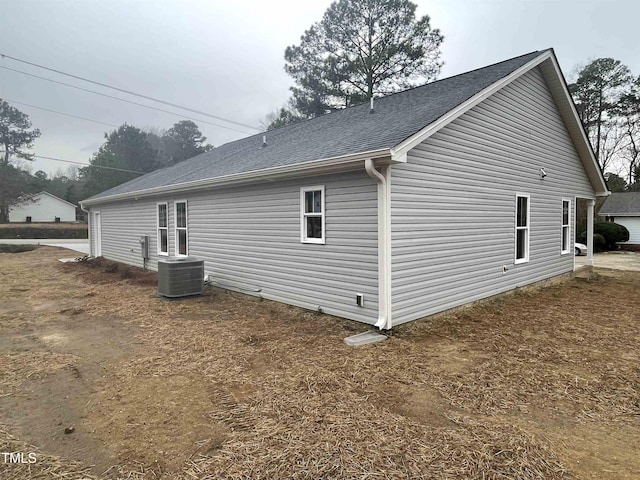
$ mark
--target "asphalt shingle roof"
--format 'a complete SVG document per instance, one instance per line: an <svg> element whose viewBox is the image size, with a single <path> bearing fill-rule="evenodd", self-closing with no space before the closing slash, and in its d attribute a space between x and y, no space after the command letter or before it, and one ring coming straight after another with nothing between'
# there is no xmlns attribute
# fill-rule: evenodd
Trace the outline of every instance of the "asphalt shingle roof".
<svg viewBox="0 0 640 480"><path fill-rule="evenodd" d="M90 198L96 199L113 195L138 192L148 189L296 164L385 148L392 148L419 131L484 89L545 52L537 51L479 69L430 83L374 100L374 113L370 113L368 103L351 107L312 119L266 132L267 146L262 145L262 133L231 142L170 167L155 171L103 192Z"/></svg>
<svg viewBox="0 0 640 480"><path fill-rule="evenodd" d="M599 212L600 215L633 214L640 216L640 192L626 192L622 193L612 193L604 202Z"/></svg>

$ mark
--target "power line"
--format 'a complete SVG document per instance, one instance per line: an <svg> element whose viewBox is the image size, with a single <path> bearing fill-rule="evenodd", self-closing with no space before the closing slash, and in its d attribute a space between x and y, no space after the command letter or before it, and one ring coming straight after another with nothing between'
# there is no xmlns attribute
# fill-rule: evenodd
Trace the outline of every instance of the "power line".
<svg viewBox="0 0 640 480"><path fill-rule="evenodd" d="M33 155L34 157L44 159L57 161L67 163L81 165L85 167L99 168L104 169L120 171L139 174L144 174L144 172L135 171L126 169L105 166L99 165L91 165L81 162L73 161L46 156L38 155Z"/></svg>
<svg viewBox="0 0 640 480"><path fill-rule="evenodd" d="M36 78L65 86L101 96L153 110L184 118L237 132L247 135L250 134L245 131L239 130L235 128L203 120L158 108L129 100L117 97L81 87L34 74L22 71L1 65L0 68Z"/></svg>
<svg viewBox="0 0 640 480"><path fill-rule="evenodd" d="M227 122L233 124L258 131L261 131L261 129L225 118L176 104L152 97L141 94L117 87L83 77L68 73L48 67L20 59L1 53L0 54L1 58L6 58L59 74L79 80L91 83L100 86L111 89L159 103L195 113Z"/></svg>
<svg viewBox="0 0 640 480"><path fill-rule="evenodd" d="M118 125L108 123L87 118L78 116L41 107L4 98L5 101L12 103L42 110L74 118L83 120L108 126L118 128Z"/></svg>

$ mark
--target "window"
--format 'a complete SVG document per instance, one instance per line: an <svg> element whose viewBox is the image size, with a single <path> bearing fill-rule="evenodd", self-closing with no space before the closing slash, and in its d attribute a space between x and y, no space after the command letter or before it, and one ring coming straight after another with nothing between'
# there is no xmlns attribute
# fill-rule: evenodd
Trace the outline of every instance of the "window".
<svg viewBox="0 0 640 480"><path fill-rule="evenodd" d="M176 252L176 256L187 256L188 254L187 207L187 201L180 201L175 203L175 232Z"/></svg>
<svg viewBox="0 0 640 480"><path fill-rule="evenodd" d="M159 255L168 255L168 208L167 203L157 203L157 249Z"/></svg>
<svg viewBox="0 0 640 480"><path fill-rule="evenodd" d="M515 232L516 236L515 257L515 264L529 262L529 212L530 214L529 203L530 199L528 195L516 195L516 213Z"/></svg>
<svg viewBox="0 0 640 480"><path fill-rule="evenodd" d="M324 196L324 186L317 186L313 187L305 187L301 188L301 243L312 243L325 244L325 238Z"/></svg>
<svg viewBox="0 0 640 480"><path fill-rule="evenodd" d="M571 204L570 200L562 200L562 208L561 231L562 238L561 241L561 254L565 254L570 253L570 222Z"/></svg>

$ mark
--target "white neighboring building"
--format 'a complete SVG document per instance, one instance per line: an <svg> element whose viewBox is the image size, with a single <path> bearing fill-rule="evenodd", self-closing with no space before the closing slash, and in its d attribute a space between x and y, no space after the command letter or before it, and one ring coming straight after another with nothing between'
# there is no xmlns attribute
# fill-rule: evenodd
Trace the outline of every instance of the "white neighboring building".
<svg viewBox="0 0 640 480"><path fill-rule="evenodd" d="M34 195L31 200L17 204L9 208L9 222L13 223L50 222L76 222L76 206L73 204L51 194L43 191Z"/></svg>
<svg viewBox="0 0 640 480"><path fill-rule="evenodd" d="M621 244L632 245L640 245L640 192L624 192L622 193L612 193L603 204L600 210L599 215L606 218L607 221L611 221L624 226L628 229L630 235L628 242L620 242Z"/></svg>

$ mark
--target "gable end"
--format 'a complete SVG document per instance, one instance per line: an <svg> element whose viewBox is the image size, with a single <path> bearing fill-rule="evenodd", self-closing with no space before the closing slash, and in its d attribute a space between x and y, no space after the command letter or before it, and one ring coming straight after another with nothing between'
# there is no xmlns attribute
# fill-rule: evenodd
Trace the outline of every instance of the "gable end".
<svg viewBox="0 0 640 480"><path fill-rule="evenodd" d="M407 139L392 149L392 158L401 157L456 119L471 109L531 71L538 67L544 78L558 110L595 192L596 196L606 196L610 194L604 178L580 120L553 51L551 48L513 72L480 92Z"/></svg>

